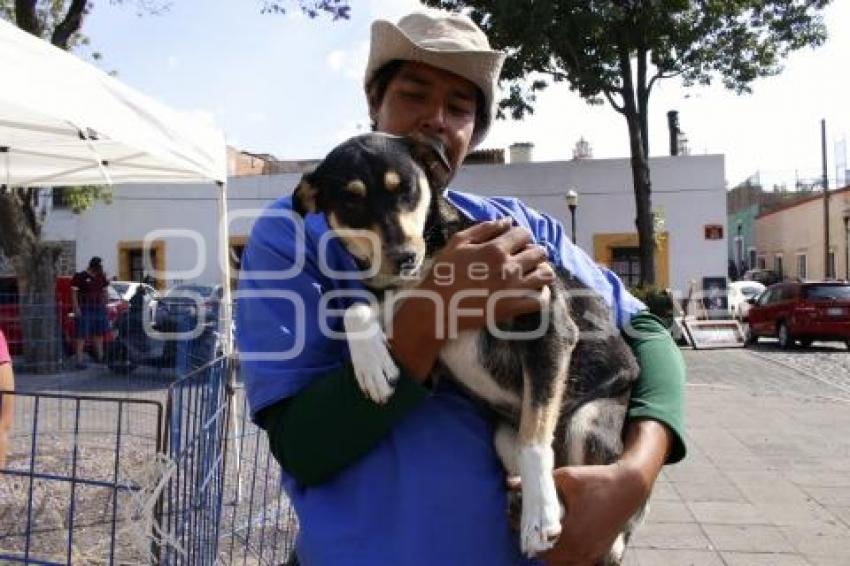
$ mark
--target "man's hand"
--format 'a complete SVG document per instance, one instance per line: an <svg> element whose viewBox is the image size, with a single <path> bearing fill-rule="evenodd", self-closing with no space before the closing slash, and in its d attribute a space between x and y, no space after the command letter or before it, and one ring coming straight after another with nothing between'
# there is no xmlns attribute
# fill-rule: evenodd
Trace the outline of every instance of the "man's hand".
<svg viewBox="0 0 850 566"><path fill-rule="evenodd" d="M594 466L559 468L554 473L557 488L567 510L563 523L563 529L555 547L541 557L547 564L562 566L594 566L607 554L628 519L638 511L646 498L638 475L621 462L605 466Z"/></svg>
<svg viewBox="0 0 850 566"><path fill-rule="evenodd" d="M540 557L550 566L594 566L605 556L628 519L637 512L650 495L652 487L665 461L672 442L671 434L665 425L653 420L637 420L627 423L624 453L620 460L613 464L602 466L580 466L559 468L554 471L554 477L559 494L566 508L561 534L554 548ZM509 481L510 489L517 489L519 484L517 479Z"/></svg>
<svg viewBox="0 0 850 566"><path fill-rule="evenodd" d="M532 234L526 229L512 226L511 218L477 224L452 236L445 247L434 257L432 267L420 288L436 292L442 299L446 308L447 328L474 329L482 327L488 322L486 313L488 300L495 293L508 292L512 295L501 298L493 305L495 322L506 320L518 315L537 311L541 308L540 291L554 279L554 273L548 262L545 248L533 243ZM458 293L473 291L462 298ZM460 300L452 302L453 296ZM482 314L473 314L477 310Z"/></svg>
<svg viewBox="0 0 850 566"><path fill-rule="evenodd" d="M532 244L532 236L528 230L512 226L510 219L479 223L454 235L434 259L433 265L418 289L437 297L438 301L423 297L410 297L403 301L394 315L388 335L394 355L409 372L423 380L429 374L448 331L481 328L487 323L487 299L499 290L526 294L522 296L505 297L495 302L493 316L497 322L522 314L537 311L541 309L540 290L555 278L543 248ZM469 289L474 293L454 303L452 297ZM437 336L437 327L443 328L443 336ZM457 317L459 310L464 310L464 316Z"/></svg>

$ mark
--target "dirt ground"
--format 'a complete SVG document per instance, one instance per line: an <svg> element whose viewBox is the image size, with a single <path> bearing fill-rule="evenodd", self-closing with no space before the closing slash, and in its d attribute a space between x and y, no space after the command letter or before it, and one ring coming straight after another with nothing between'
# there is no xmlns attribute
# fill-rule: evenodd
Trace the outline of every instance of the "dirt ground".
<svg viewBox="0 0 850 566"><path fill-rule="evenodd" d="M244 398L237 388L238 437L231 428L224 475L209 475L200 461L192 462L192 449L176 462L166 460L159 450L168 381L149 381L122 394L114 376L101 373L28 383L31 387L19 389L6 471L0 473L0 563L26 556L33 561L66 564L151 564L159 489L166 489L165 477L175 481L165 493L175 508L187 513L177 517L161 516L166 530L203 531L193 549L190 538L163 537L165 554L176 558L206 551L213 536L218 538L218 564L280 564L288 558L297 530L296 519L281 488L279 467L269 456L264 434L244 416ZM197 501L187 501L193 491L186 478L192 474L205 490ZM86 396L79 401L51 395L55 393ZM215 523L215 501L222 501L219 520ZM124 400L98 398L98 394ZM188 498L174 503L175 496ZM34 390L52 392L34 395Z"/></svg>
<svg viewBox="0 0 850 566"><path fill-rule="evenodd" d="M150 541L153 513L147 504L162 467L150 442L139 438L123 438L118 451L114 440L103 434L78 436L74 451L73 435L42 433L37 436L34 459L32 437L13 436L6 473L0 475L0 555L25 556L38 561L78 564L149 564ZM26 533L29 528L30 533L28 549Z"/></svg>

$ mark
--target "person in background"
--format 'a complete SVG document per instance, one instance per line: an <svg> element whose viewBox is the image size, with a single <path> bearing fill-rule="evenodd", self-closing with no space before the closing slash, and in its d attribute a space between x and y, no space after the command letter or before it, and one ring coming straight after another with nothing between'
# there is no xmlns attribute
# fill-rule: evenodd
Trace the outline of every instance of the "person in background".
<svg viewBox="0 0 850 566"><path fill-rule="evenodd" d="M9 351L4 334L0 330L0 471L6 467L6 457L9 433L11 429L13 421L14 395L3 395L2 392L13 392L15 388L14 377Z"/></svg>
<svg viewBox="0 0 850 566"><path fill-rule="evenodd" d="M76 369L85 369L84 354L86 340L91 339L94 350L96 361L102 364L104 357L103 336L109 330L109 325L106 310L108 280L104 273L101 258L94 255L89 262L87 269L74 275L71 285L73 311L76 317Z"/></svg>

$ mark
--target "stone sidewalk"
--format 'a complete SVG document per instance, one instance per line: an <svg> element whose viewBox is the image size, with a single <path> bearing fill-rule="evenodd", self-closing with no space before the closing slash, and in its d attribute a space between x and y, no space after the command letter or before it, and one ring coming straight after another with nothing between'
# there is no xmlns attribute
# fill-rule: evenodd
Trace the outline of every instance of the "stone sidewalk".
<svg viewBox="0 0 850 566"><path fill-rule="evenodd" d="M689 370L687 427L689 455L683 463L666 468L655 489L647 522L637 533L625 563L629 566L850 566L850 393L744 350L684 351Z"/></svg>

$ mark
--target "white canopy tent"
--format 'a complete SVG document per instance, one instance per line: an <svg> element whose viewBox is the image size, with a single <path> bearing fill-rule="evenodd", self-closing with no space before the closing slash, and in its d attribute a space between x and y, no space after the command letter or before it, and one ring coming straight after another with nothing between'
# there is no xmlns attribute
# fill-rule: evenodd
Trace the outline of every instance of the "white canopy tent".
<svg viewBox="0 0 850 566"><path fill-rule="evenodd" d="M219 193L219 249L222 269L224 341L225 353L232 354L230 273L228 257L229 243L227 213L227 165L225 140L221 131L192 117L175 111L129 87L84 61L4 21L0 20L0 133L0 185L26 187L129 183L215 183Z"/></svg>

